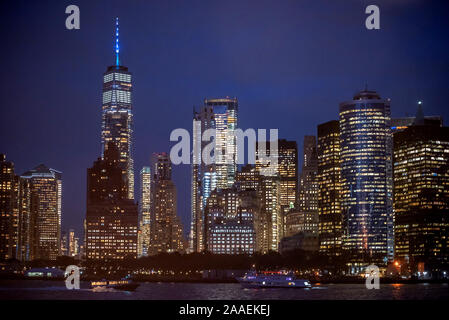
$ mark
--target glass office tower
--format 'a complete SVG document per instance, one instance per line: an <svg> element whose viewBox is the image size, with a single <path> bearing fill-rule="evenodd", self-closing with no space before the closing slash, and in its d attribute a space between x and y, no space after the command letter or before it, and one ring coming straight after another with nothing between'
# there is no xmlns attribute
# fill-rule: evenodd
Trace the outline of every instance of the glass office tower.
<svg viewBox="0 0 449 320"><path fill-rule="evenodd" d="M358 93L349 101L340 104L340 131L342 200L342 207L344 218L344 231L343 246L351 256L349 266L351 272L357 272L368 263L374 263L378 265L385 265L388 260L393 258L393 227L392 204L392 140L390 124L390 100L382 99L377 92L365 90Z"/></svg>
<svg viewBox="0 0 449 320"><path fill-rule="evenodd" d="M205 99L203 105L197 113L194 109L193 118L193 149L191 199L191 227L189 239L189 250L192 252L201 252L204 248L205 243L204 230L204 208L212 191L216 189L220 190L232 187L235 181L237 147L234 133L237 126L238 104L237 98L227 98L209 99ZM215 129L215 161L211 164L205 164L202 160L201 153L204 147L211 142L200 139L207 129Z"/></svg>
<svg viewBox="0 0 449 320"><path fill-rule="evenodd" d="M21 178L29 180L30 189L35 198L34 203L35 216L34 221L32 251L35 259L55 260L60 254L61 225L62 203L62 173L56 170L47 167L42 164L24 173Z"/></svg>

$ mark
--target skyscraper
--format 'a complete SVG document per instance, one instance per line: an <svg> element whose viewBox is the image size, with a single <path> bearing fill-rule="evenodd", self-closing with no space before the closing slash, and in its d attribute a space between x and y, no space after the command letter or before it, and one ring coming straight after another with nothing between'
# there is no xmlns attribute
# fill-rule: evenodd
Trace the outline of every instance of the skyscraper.
<svg viewBox="0 0 449 320"><path fill-rule="evenodd" d="M303 164L299 184L299 203L298 207L300 212L304 215L304 230L309 231L315 234L318 234L318 183L317 179L318 163L316 145L316 136L305 136L303 146Z"/></svg>
<svg viewBox="0 0 449 320"><path fill-rule="evenodd" d="M297 206L298 202L298 153L296 141L288 141L284 139L280 139L278 142L278 163L280 182L280 204L283 214L287 214L289 210Z"/></svg>
<svg viewBox="0 0 449 320"><path fill-rule="evenodd" d="M176 188L171 178L171 163L168 153L155 153L153 156L153 168L154 176L151 188L151 215L150 224L151 228L150 233L150 246L149 253L153 255L162 252L183 252L184 248L183 230L180 219L177 214L177 197Z"/></svg>
<svg viewBox="0 0 449 320"><path fill-rule="evenodd" d="M257 173L260 178L259 185L259 195L261 208L259 218L255 220L256 225L255 228L257 232L257 251L264 253L271 251L278 251L280 242L284 234L284 218L281 207L280 196L280 180L278 155L279 149L271 150L270 141L258 141L256 144L256 169ZM271 159L275 159L273 164ZM273 155L272 151L276 152Z"/></svg>
<svg viewBox="0 0 449 320"><path fill-rule="evenodd" d="M329 255L340 255L342 242L342 214L340 202L341 182L340 171L341 173L340 146L340 132L339 121L334 120L318 125L318 142L317 146L318 164L318 191L319 232L320 252Z"/></svg>
<svg viewBox="0 0 449 320"><path fill-rule="evenodd" d="M92 167L87 170L87 208L85 226L86 232L85 239L86 259L114 259L137 258L138 207L133 200L129 199L120 163L121 159L119 150L113 142L109 142L104 152L104 157L97 160Z"/></svg>
<svg viewBox="0 0 449 320"><path fill-rule="evenodd" d="M237 126L238 104L238 99L226 97L217 99L205 99L204 104L197 113L194 109L193 120L193 151L192 174L191 223L191 227L189 243L190 251L199 252L204 250L204 209L207 199L213 190L217 189L219 190L232 187L235 181L237 147L234 133ZM209 129L214 129L215 133L214 146L215 150L214 154L215 158L213 164L207 164L202 161L201 152L208 142L201 139L202 135Z"/></svg>
<svg viewBox="0 0 449 320"><path fill-rule="evenodd" d="M341 180L342 186L341 201L344 218L344 232L343 245L352 255L350 266L352 272L357 272L368 263L375 263L379 265L385 265L388 259L393 259L393 227L392 204L392 145L390 127L390 105L389 100L382 99L375 91L364 90L356 94L352 100L340 104L340 138L341 160Z"/></svg>
<svg viewBox="0 0 449 320"><path fill-rule="evenodd" d="M42 164L24 173L20 178L29 180L29 188L34 197L33 201L34 205L32 210L34 215L33 220L34 229L29 232L33 232L32 239L32 250L34 259L38 259L55 260L60 253L62 201L62 174L58 171L47 167Z"/></svg>
<svg viewBox="0 0 449 320"><path fill-rule="evenodd" d="M150 243L150 228L151 214L150 216L151 208L151 168L146 166L141 169L140 174L140 191L139 214L139 237L138 256L147 256Z"/></svg>
<svg viewBox="0 0 449 320"><path fill-rule="evenodd" d="M132 75L128 70L128 68L122 65L120 60L119 29L118 18L116 19L115 48L115 54L116 60L114 65L108 67L103 76L102 118L102 130L101 134L102 152L102 158L109 141L115 143L119 151L120 159L119 164L125 179L128 199L134 199L134 168L132 152L132 135L133 131L132 126L133 121L132 106Z"/></svg>
<svg viewBox="0 0 449 320"><path fill-rule="evenodd" d="M395 258L410 263L412 270L416 272L418 268L418 264L423 263L426 271L434 273L441 273L448 270L449 266L448 236L449 230L449 221L447 217L449 210L449 127L442 127L438 125L418 123L394 134L394 205L395 227ZM433 274L437 277L441 275Z"/></svg>
<svg viewBox="0 0 449 320"><path fill-rule="evenodd" d="M17 198L16 185L16 176L14 172L14 165L11 161L6 161L6 156L2 153L0 156L0 260L15 258L16 248L18 216L18 208L16 202Z"/></svg>

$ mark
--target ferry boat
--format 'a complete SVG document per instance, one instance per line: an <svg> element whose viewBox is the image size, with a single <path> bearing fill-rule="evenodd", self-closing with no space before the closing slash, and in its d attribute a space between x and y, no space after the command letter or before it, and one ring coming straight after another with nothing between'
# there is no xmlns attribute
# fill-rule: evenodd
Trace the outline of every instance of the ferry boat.
<svg viewBox="0 0 449 320"><path fill-rule="evenodd" d="M287 273L282 271L268 272L264 272L258 273L254 271L251 271L246 273L243 277L236 278L244 288L310 288L311 284L308 280L296 278L293 273Z"/></svg>
<svg viewBox="0 0 449 320"><path fill-rule="evenodd" d="M105 280L105 279L98 281L92 281L91 283L91 287L94 288L111 288L119 290L130 291L134 291L139 285L139 283L134 282L130 279L126 278L123 278L119 280Z"/></svg>

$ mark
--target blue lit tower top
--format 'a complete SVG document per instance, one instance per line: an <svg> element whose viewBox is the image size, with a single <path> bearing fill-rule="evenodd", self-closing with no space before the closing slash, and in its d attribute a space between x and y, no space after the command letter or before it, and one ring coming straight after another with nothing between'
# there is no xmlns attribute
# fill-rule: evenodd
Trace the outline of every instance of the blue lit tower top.
<svg viewBox="0 0 449 320"><path fill-rule="evenodd" d="M117 17L115 20L115 63L107 68L106 72L103 74L102 121L102 132L101 136L102 148L102 157L107 147L109 142L113 142L118 147L120 155L120 162L123 172L124 178L127 182L128 188L128 199L134 199L134 175L132 151L133 122L132 107L132 75L120 60L119 56L120 52L119 35L119 21Z"/></svg>
<svg viewBox="0 0 449 320"><path fill-rule="evenodd" d="M116 63L117 68L120 64L119 59L120 48L119 43L119 20L117 16L116 18L116 32L115 34L116 38L115 45Z"/></svg>

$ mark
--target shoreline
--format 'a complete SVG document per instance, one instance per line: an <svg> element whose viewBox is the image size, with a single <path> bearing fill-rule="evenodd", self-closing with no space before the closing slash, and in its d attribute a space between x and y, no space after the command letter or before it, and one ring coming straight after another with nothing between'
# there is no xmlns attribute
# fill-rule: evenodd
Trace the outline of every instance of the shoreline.
<svg viewBox="0 0 449 320"><path fill-rule="evenodd" d="M174 277L146 278L136 277L133 281L141 283L202 283L206 284L233 283L238 283L237 279L230 278L218 279L186 278ZM449 284L449 279L407 279L385 278L380 278L380 284ZM334 279L310 279L309 281L313 284L317 285L324 284L364 284L366 279L360 278L361 279L341 278L336 278ZM11 281L56 281L54 282L64 281L64 278L49 278L43 277L37 278L31 278L23 276L10 276L6 277L0 277L0 284L4 281L10 282ZM81 281L87 282L97 280L100 278L81 277Z"/></svg>

